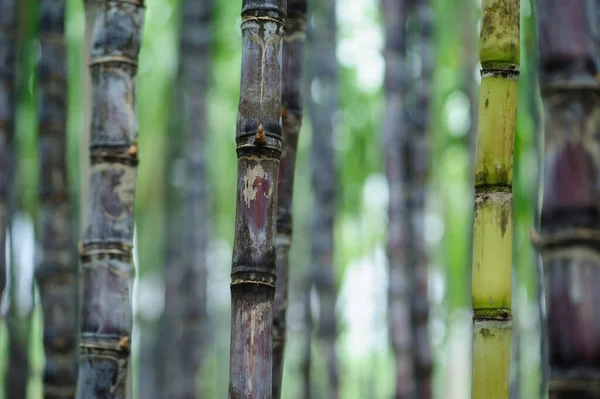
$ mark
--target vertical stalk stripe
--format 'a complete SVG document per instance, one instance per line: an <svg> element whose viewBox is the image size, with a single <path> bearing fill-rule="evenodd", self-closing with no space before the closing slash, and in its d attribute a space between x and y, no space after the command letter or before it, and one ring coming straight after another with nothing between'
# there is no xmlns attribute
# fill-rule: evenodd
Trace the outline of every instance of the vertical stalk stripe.
<svg viewBox="0 0 600 399"><path fill-rule="evenodd" d="M137 139L138 127L135 111L135 81L137 58L140 50L143 19L143 2L119 1L86 1L86 12L93 22L90 67L92 82L93 104L90 144L90 194L88 199L86 219L80 250L84 289L81 325L81 355L77 398L125 398L129 363L132 316L129 287L134 270L131 261L131 253L133 234L133 217L137 156Z"/></svg>

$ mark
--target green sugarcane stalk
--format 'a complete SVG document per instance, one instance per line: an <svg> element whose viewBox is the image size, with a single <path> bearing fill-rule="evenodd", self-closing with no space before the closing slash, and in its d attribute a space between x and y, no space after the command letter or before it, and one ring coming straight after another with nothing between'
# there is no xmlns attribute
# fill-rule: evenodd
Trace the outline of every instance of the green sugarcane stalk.
<svg viewBox="0 0 600 399"><path fill-rule="evenodd" d="M480 39L481 84L479 106L479 122L475 166L475 190L472 275L473 327L473 370L472 397L477 399L492 398L508 398L509 390L511 334L512 328L511 304L512 232L512 187L514 136L515 130L520 50L520 0L483 0L482 5L483 12Z"/></svg>
<svg viewBox="0 0 600 399"><path fill-rule="evenodd" d="M85 2L87 16L92 23L91 53L89 60L93 98L90 140L90 183L85 226L80 246L80 256L83 279L83 297L81 321L80 360L77 393L79 399L99 398L124 399L127 395L132 319L130 288L134 268L132 263L133 217L138 150L137 141L138 128L135 106L135 79L140 48L144 9L144 0L97 0Z"/></svg>

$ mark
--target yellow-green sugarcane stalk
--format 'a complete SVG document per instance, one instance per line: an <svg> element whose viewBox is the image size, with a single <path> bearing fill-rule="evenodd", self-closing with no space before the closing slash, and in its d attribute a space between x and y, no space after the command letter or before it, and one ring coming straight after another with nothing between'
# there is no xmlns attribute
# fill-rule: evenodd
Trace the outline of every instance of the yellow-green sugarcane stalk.
<svg viewBox="0 0 600 399"><path fill-rule="evenodd" d="M482 22L480 39L481 83L479 109L479 124L476 149L472 281L473 321L473 372L472 399L508 398L512 320L511 313L512 226L512 193L513 155L520 53L519 32L519 0L482 0Z"/></svg>

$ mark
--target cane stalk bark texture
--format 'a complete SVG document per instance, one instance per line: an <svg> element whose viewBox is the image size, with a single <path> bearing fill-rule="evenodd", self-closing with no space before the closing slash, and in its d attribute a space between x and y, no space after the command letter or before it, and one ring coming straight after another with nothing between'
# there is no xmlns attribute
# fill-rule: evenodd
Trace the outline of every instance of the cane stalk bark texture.
<svg viewBox="0 0 600 399"><path fill-rule="evenodd" d="M46 361L44 372L44 398L74 398L77 380L77 317L78 309L77 286L77 261L74 241L73 224L66 169L66 88L67 67L65 37L65 0L41 0L40 31L41 55L39 65L39 110L40 204L40 222L41 262L37 265L36 276L42 306L44 322L43 338Z"/></svg>
<svg viewBox="0 0 600 399"><path fill-rule="evenodd" d="M385 115L383 137L383 147L386 163L386 173L389 187L388 230L387 250L389 267L388 306L388 326L390 339L395 357L395 398L411 398L414 391L412 340L410 329L410 280L406 262L404 220L407 216L404 198L405 189L402 172L404 163L403 145L405 136L405 106L407 70L405 61L406 53L406 2L402 0L383 0L382 4L385 24L385 45L384 54L386 67L385 74Z"/></svg>
<svg viewBox="0 0 600 399"><path fill-rule="evenodd" d="M77 398L125 398L129 367L132 314L129 286L134 272L132 261L133 216L136 174L138 159L137 141L138 127L135 109L135 79L140 48L144 6L143 1L92 1L86 1L86 13L92 15L93 31L89 62L92 81L93 105L90 138L90 183L85 226L80 247L80 254L83 277L83 299L81 320L80 361Z"/></svg>
<svg viewBox="0 0 600 399"><path fill-rule="evenodd" d="M410 279L410 316L411 339L414 350L413 359L413 369L416 386L415 393L418 398L432 398L431 386L432 364L428 330L429 309L428 292L428 260L425 246L424 225L428 172L428 135L431 95L431 83L433 63L431 11L428 0L416 0L411 2L409 12L413 15L416 26L416 50L421 60L421 69L419 84L412 87L414 101L410 106L406 125L408 130L404 141L403 172L405 191L405 216L403 220L406 248L406 261Z"/></svg>
<svg viewBox="0 0 600 399"><path fill-rule="evenodd" d="M296 156L299 134L301 129L303 112L303 81L302 77L304 58L304 51L306 36L306 20L307 0L288 0L286 24L283 44L282 93L282 132L283 140L278 182L277 224L276 229L277 279L273 315L273 398L280 398L281 394L286 336L286 317L288 297L289 255L292 239L292 227L293 194Z"/></svg>
<svg viewBox="0 0 600 399"><path fill-rule="evenodd" d="M598 81L598 27L597 3L583 0L570 1L567 8L561 1L537 0L541 86L544 107L545 155L544 166L545 170L540 235L535 237L542 256L545 277L550 374L549 398L596 398L600 396L600 313L597 305L599 298L597 286L600 282L600 204L598 200L600 112L600 87Z"/></svg>
<svg viewBox="0 0 600 399"><path fill-rule="evenodd" d="M7 280L7 267L5 258L7 226L10 222L9 201L13 183L13 164L14 138L16 103L16 53L17 31L17 0L0 0L0 256L0 298L2 297Z"/></svg>
<svg viewBox="0 0 600 399"><path fill-rule="evenodd" d="M242 5L242 60L241 85L236 132L238 171L235 232L231 279L231 300L232 308L229 397L233 399L251 397L272 398L272 338L273 306L276 278L276 252L275 248L278 177L282 145L281 110L282 43L286 10L286 0L243 0Z"/></svg>
<svg viewBox="0 0 600 399"><path fill-rule="evenodd" d="M180 101L181 108L172 111L178 118L175 136L170 142L173 149L169 161L171 165L179 158L185 166L183 180L170 173L170 181L185 181L183 188L170 186L168 191L176 195L167 195L167 238L166 286L164 326L167 335L164 361L165 379L165 397L176 399L194 398L198 397L197 381L206 349L208 330L205 253L208 239L208 220L205 140L206 124L206 100L209 86L212 0L184 0L181 10L180 57L177 97Z"/></svg>
<svg viewBox="0 0 600 399"><path fill-rule="evenodd" d="M333 247L334 243L333 230L337 199L337 166L333 138L334 118L338 105L336 42L336 20L335 1L331 0L309 2L310 22L308 33L308 43L309 49L307 75L311 91L308 101L308 108L313 134L311 144L311 176L314 200L313 204L311 244L311 262L310 279L316 290L319 301L319 311L317 327L317 335L319 343L319 350L325 355L328 377L328 398L337 398L339 389L339 376L335 345L337 334L335 307L336 293L333 259Z"/></svg>
<svg viewBox="0 0 600 399"><path fill-rule="evenodd" d="M472 398L507 398L509 394L510 356L512 323L511 310L512 220L512 191L513 159L520 49L520 0L484 0L480 40L481 81L479 107L479 119L474 178L475 193L474 210L472 281L473 321L473 375Z"/></svg>

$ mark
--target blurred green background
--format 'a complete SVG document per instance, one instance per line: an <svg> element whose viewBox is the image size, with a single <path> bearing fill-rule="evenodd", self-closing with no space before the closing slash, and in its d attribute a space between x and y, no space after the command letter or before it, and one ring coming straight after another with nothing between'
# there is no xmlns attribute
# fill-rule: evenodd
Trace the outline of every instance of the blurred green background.
<svg viewBox="0 0 600 399"><path fill-rule="evenodd" d="M340 198L335 230L335 267L339 299L336 307L340 322L338 346L340 366L342 398L390 398L393 391L393 364L386 323L387 262L386 258L387 188L381 148L384 61L382 54L384 40L380 4L377 0L337 1L340 102L335 133L340 171ZM477 54L480 8L477 0L434 0L435 59L430 146L430 181L425 230L430 257L431 339L435 363L435 391L438 398L470 398L471 336L470 271L473 194L471 165L474 117L477 112L479 73ZM134 306L133 387L137 393L139 345L146 331L155 327L163 308L164 195L165 145L171 136L169 121L178 53L178 0L148 0L138 75L137 94L140 156L136 209ZM234 224L236 177L235 130L241 62L240 1L215 0L211 80L208 104L209 125L206 132L210 194L211 239L207 256L210 316L213 336L208 366L201 378L204 397L226 398L228 386L230 297L229 280ZM513 380L520 376L519 390L524 398L539 398L540 364L536 261L529 239L537 198L539 96L537 92L534 25L530 1L522 1L522 63L515 148L515 205L513 310L518 340L513 346ZM38 298L31 302L37 193L36 63L39 56L37 1L22 0L18 81L19 95L17 134L19 152L18 179L18 212L13 233L19 284L9 290L17 295L21 316L33 313L30 335L30 356L33 368L28 397L40 399L43 356ZM301 398L301 362L304 334L302 293L298 291L309 259L310 153L311 127L306 119L300 137L294 207L294 238L291 261L291 288L288 317L289 329L283 398ZM83 82L88 58L84 53L85 21L82 1L68 1L67 23L69 74L68 160L74 203L78 204L83 181L87 178L84 113L86 107ZM325 372L324 360L314 345L312 374L317 395ZM7 368L6 328L1 326L0 367ZM408 54L410 70L417 74L420 61L416 52Z"/></svg>

